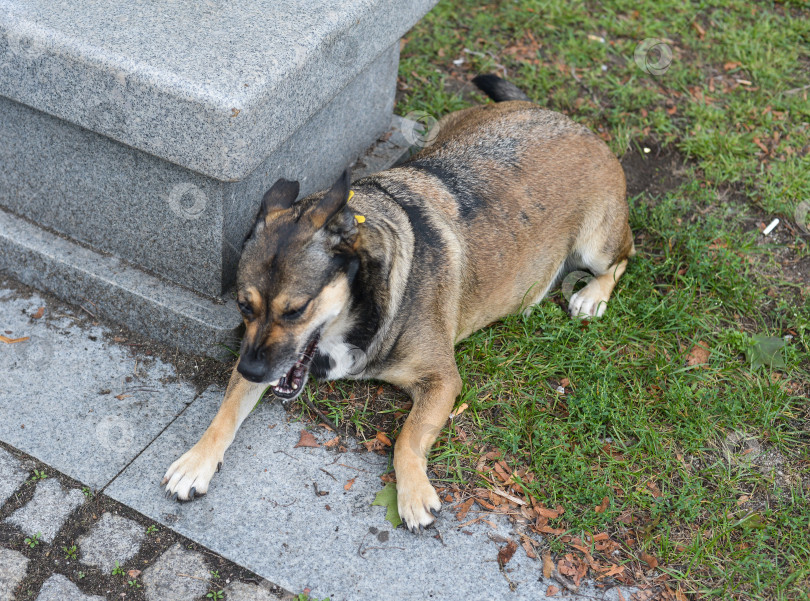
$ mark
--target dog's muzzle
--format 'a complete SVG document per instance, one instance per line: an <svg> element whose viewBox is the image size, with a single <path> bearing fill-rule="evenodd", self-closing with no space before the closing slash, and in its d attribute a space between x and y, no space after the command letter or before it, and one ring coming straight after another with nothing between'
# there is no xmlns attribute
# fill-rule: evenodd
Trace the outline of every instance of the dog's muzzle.
<svg viewBox="0 0 810 601"><path fill-rule="evenodd" d="M270 389L276 396L286 400L292 399L298 396L302 391L308 375L310 367L316 351L318 342L320 337L319 332L316 332L306 346L304 351L286 374L270 385Z"/></svg>

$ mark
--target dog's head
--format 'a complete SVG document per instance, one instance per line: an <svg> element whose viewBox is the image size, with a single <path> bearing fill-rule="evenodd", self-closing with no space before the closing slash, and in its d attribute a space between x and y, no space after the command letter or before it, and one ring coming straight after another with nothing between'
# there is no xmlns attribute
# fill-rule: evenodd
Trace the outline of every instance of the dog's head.
<svg viewBox="0 0 810 601"><path fill-rule="evenodd" d="M288 399L295 398L303 389L321 334L348 309L350 302L350 287L360 264L354 249L357 233L355 218L347 206L350 180L347 170L331 189L295 202L299 189L298 183L281 179L265 194L256 221L244 247L237 275L238 301L246 326L238 368L239 373L249 381L269 383L277 396Z"/></svg>

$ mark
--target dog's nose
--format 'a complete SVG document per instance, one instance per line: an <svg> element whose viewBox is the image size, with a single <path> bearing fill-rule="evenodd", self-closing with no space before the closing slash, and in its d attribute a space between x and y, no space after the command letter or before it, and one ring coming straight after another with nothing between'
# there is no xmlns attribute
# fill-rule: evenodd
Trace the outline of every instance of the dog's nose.
<svg viewBox="0 0 810 601"><path fill-rule="evenodd" d="M248 380L252 382L258 383L262 382L265 378L267 371L266 363L254 355L243 355L240 359L237 369L240 374Z"/></svg>

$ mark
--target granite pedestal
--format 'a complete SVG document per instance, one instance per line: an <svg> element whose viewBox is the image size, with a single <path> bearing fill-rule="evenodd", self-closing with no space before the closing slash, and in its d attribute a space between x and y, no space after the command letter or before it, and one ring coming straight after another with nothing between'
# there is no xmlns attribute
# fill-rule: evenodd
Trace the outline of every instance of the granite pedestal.
<svg viewBox="0 0 810 601"><path fill-rule="evenodd" d="M279 177L300 180L302 196L327 186L346 167L366 153L382 135L398 128L392 117L400 38L436 1L426 0L403 4L385 0L354 0L336 5L329 1L300 3L263 0L238 6L206 3L132 1L113 5L100 0L54 4L49 0L0 0L0 267L27 283L50 291L95 313L188 351L220 356L236 344L239 319L230 294L241 247L263 193ZM368 162L384 168L408 148L386 141L387 157Z"/></svg>

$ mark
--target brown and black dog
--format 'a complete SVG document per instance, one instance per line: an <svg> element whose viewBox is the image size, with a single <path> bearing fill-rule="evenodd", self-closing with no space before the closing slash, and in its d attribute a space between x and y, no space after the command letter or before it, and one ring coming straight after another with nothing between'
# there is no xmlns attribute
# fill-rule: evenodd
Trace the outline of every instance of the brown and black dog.
<svg viewBox="0 0 810 601"><path fill-rule="evenodd" d="M567 117L532 104L518 88L494 76L480 76L474 83L498 103L456 111L441 120L433 143L400 166L351 183L346 172L330 190L296 201L299 184L280 179L265 195L255 225L245 245L238 270L238 300L246 325L240 360L234 370L222 406L199 442L169 467L163 480L167 494L184 501L205 493L239 427L268 387L277 396L289 399L301 394L310 371L318 378L375 378L399 386L413 397L413 407L396 442L394 458L400 517L411 531L430 524L442 504L428 478L426 456L449 415L462 386L454 355L454 345L481 327L537 303L568 269L586 268L596 276L569 300L571 316L601 316L615 285L635 251L628 218L623 169L602 140Z"/></svg>

